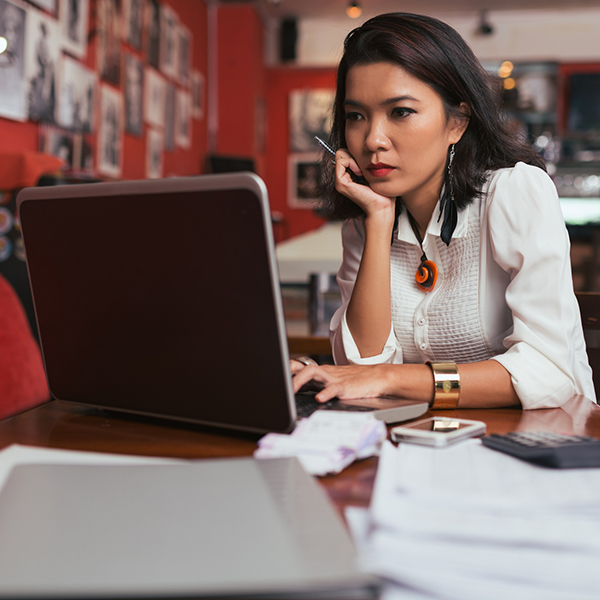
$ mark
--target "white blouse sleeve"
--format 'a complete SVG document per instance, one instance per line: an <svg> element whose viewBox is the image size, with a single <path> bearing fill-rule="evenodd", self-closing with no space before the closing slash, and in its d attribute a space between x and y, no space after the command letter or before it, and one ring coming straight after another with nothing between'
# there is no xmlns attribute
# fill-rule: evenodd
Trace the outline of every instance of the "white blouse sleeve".
<svg viewBox="0 0 600 600"><path fill-rule="evenodd" d="M570 245L555 186L549 177L540 169L520 163L514 168L501 171L490 188L488 199L487 223L492 254L495 261L511 278L505 294L505 301L512 313L513 321L512 333L503 340L507 351L495 357L510 373L515 390L525 409L560 406L575 394L576 389L575 374L576 354L583 338L579 309L573 290L570 260Z"/></svg>
<svg viewBox="0 0 600 600"><path fill-rule="evenodd" d="M346 311L351 298L361 259L364 246L364 223L359 219L345 221L342 228L343 261L337 276L337 281L341 292L342 304L333 316L330 325L330 337L334 361L338 365L350 364L365 365L395 362L401 362L401 352L397 346L392 327L384 348L380 355L362 358L346 322Z"/></svg>

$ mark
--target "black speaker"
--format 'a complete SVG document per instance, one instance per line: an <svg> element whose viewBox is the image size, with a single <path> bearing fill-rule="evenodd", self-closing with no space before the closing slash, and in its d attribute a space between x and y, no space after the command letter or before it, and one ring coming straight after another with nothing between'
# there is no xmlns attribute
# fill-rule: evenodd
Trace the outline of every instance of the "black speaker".
<svg viewBox="0 0 600 600"><path fill-rule="evenodd" d="M297 20L294 18L287 18L282 20L280 30L280 60L283 62L288 62L296 60L297 30Z"/></svg>

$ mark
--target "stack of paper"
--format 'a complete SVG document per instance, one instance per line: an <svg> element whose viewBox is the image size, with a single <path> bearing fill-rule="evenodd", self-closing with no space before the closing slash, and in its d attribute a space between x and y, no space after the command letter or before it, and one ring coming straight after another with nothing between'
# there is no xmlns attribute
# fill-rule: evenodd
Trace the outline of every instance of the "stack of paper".
<svg viewBox="0 0 600 600"><path fill-rule="evenodd" d="M391 582L383 598L390 600L396 597L452 599L570 600L599 598L600 590L600 469L557 470L534 466L486 448L476 439L445 449L436 449L407 444L395 447L387 441L382 449L371 508L366 514L351 510L346 514L356 536L364 568Z"/></svg>
<svg viewBox="0 0 600 600"><path fill-rule="evenodd" d="M270 433L259 440L259 447L253 455L257 458L276 458L294 456L298 458L307 472L319 476L340 472L355 460L369 457L378 454L382 441L387 437L387 430L384 423L375 419L370 413L358 412L326 411L315 411L310 417L301 420L291 435Z"/></svg>

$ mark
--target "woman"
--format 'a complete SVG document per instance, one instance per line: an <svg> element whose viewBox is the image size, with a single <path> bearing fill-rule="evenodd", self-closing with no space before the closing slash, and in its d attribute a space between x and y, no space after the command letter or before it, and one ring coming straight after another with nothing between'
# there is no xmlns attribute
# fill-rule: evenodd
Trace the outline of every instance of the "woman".
<svg viewBox="0 0 600 600"><path fill-rule="evenodd" d="M568 238L555 189L540 157L511 131L502 116L497 88L461 37L450 26L430 17L399 13L376 16L348 35L338 73L332 142L337 149L332 190L324 208L331 217L346 219L343 228L344 260L338 275L343 304L331 321L331 341L337 366L317 366L291 361L296 390L311 380L324 386L317 400L388 395L430 401L434 408L522 406L527 409L560 406L576 393L595 401L578 306L572 287Z"/></svg>

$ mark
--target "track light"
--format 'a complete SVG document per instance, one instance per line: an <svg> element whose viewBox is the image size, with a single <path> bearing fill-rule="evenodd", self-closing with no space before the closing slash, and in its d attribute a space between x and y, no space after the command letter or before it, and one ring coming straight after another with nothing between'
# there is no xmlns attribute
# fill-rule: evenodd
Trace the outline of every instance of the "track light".
<svg viewBox="0 0 600 600"><path fill-rule="evenodd" d="M488 22L487 17L487 10L482 10L480 16L480 22L477 31L478 35L487 36L494 34L494 30L493 26Z"/></svg>
<svg viewBox="0 0 600 600"><path fill-rule="evenodd" d="M351 18L355 19L361 16L362 14L362 9L357 2L350 2L346 10L347 15Z"/></svg>

